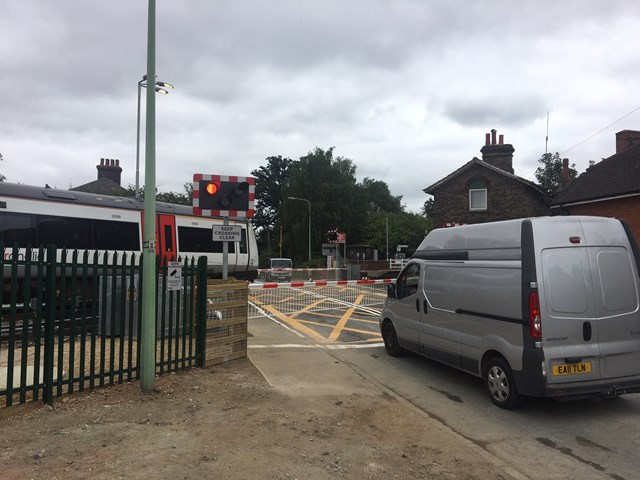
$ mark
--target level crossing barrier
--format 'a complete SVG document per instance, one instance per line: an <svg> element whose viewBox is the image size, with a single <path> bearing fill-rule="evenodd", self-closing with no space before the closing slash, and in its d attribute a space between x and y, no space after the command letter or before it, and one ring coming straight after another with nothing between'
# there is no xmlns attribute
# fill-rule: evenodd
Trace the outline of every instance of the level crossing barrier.
<svg viewBox="0 0 640 480"><path fill-rule="evenodd" d="M355 307L376 314L380 311L386 298L388 285L393 280L387 279L372 280L295 282L285 283L254 283L249 286L249 319L272 313L290 314L302 311L313 312Z"/></svg>

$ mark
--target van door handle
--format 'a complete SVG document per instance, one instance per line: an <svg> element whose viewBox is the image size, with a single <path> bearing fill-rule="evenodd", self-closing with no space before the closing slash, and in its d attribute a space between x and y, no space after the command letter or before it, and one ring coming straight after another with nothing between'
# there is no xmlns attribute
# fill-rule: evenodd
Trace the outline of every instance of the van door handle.
<svg viewBox="0 0 640 480"><path fill-rule="evenodd" d="M426 299L424 300L423 301L423 312L426 313L427 313L427 304L428 306L427 301Z"/></svg>
<svg viewBox="0 0 640 480"><path fill-rule="evenodd" d="M420 312L420 303L419 299L416 299L416 308L417 312Z"/></svg>
<svg viewBox="0 0 640 480"><path fill-rule="evenodd" d="M586 341L590 341L592 337L592 330L591 323L587 321L583 323L583 339Z"/></svg>

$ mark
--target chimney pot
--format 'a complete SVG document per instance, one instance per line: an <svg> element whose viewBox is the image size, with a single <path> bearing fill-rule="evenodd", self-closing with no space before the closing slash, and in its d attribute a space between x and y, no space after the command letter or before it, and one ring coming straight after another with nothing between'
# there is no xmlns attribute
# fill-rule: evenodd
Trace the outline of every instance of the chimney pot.
<svg viewBox="0 0 640 480"><path fill-rule="evenodd" d="M565 180L569 180L569 160L568 158L564 158L563 161L563 179Z"/></svg>
<svg viewBox="0 0 640 480"><path fill-rule="evenodd" d="M492 129L491 132L491 144L494 145L496 144L496 135L497 131L494 129Z"/></svg>
<svg viewBox="0 0 640 480"><path fill-rule="evenodd" d="M490 133L486 133L486 136L485 145L490 145Z"/></svg>
<svg viewBox="0 0 640 480"><path fill-rule="evenodd" d="M119 159L116 159L115 162L116 162L116 166L119 167Z"/></svg>
<svg viewBox="0 0 640 480"><path fill-rule="evenodd" d="M500 145L504 144L504 136L505 135L501 134L499 136L499 143Z"/></svg>
<svg viewBox="0 0 640 480"><path fill-rule="evenodd" d="M103 167L104 163L104 158L101 158L100 161L100 165L102 165Z"/></svg>

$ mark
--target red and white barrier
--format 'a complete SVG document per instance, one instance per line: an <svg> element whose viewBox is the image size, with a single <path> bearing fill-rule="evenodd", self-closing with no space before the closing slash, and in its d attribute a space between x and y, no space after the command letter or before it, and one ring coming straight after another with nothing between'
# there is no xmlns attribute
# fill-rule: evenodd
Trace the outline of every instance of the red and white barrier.
<svg viewBox="0 0 640 480"><path fill-rule="evenodd" d="M297 282L279 283L272 282L266 283L254 283L250 285L250 289L271 289L288 287L293 288L309 287L314 286L318 287L322 286L347 285L362 285L385 284L391 283L393 279L362 279L360 280L350 280L328 281L320 280L322 281L315 281L305 282L301 281Z"/></svg>
<svg viewBox="0 0 640 480"><path fill-rule="evenodd" d="M335 271L346 270L343 268L288 268L276 268L272 269L258 269L258 273L266 273L272 271L285 271L298 272L305 271L303 272L314 271Z"/></svg>

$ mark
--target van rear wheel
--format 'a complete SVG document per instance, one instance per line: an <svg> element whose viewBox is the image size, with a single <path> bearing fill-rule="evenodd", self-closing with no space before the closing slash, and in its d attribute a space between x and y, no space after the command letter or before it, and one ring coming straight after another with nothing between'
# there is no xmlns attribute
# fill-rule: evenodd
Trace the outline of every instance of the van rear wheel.
<svg viewBox="0 0 640 480"><path fill-rule="evenodd" d="M382 330L382 334L386 351L390 356L397 357L402 356L404 352L404 348L399 345L397 335L394 327L391 321L388 321L383 324Z"/></svg>
<svg viewBox="0 0 640 480"><path fill-rule="evenodd" d="M517 408L521 403L522 398L517 390L512 372L507 362L502 357L496 357L488 361L484 370L484 375L485 385L492 402L500 408L509 409Z"/></svg>

